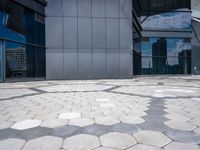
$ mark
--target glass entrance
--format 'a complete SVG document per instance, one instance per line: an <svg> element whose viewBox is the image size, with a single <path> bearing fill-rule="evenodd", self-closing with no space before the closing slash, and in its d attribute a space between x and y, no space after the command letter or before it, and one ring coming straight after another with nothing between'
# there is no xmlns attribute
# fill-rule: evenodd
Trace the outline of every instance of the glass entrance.
<svg viewBox="0 0 200 150"><path fill-rule="evenodd" d="M3 63L4 65L3 60L3 43L0 39L0 82L3 82L4 74L4 70Z"/></svg>

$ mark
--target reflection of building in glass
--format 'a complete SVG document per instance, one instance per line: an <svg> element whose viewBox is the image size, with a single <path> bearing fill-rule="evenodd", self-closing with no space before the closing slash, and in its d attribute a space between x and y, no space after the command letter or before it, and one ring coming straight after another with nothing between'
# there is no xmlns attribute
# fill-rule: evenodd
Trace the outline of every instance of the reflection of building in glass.
<svg viewBox="0 0 200 150"><path fill-rule="evenodd" d="M159 38L161 39L157 40L157 42L153 43L152 46L152 55L153 67L153 71L156 73L164 73L165 71L166 64L167 60L167 42L165 38Z"/></svg>
<svg viewBox="0 0 200 150"><path fill-rule="evenodd" d="M185 75L187 72L191 72L191 50L183 50L183 51L179 53L178 58L179 62L179 66L182 70L182 71Z"/></svg>
<svg viewBox="0 0 200 150"><path fill-rule="evenodd" d="M10 77L12 73L13 76L25 76L27 69L27 61L26 48L21 47L19 48L6 49L6 62L7 66L6 67L7 73L7 77Z"/></svg>

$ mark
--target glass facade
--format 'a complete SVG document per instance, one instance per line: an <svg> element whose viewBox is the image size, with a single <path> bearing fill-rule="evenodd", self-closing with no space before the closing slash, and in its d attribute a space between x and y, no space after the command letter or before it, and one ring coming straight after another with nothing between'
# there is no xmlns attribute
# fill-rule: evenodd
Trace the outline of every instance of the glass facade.
<svg viewBox="0 0 200 150"><path fill-rule="evenodd" d="M41 15L32 10L25 7L11 0L0 0L0 37L4 42L4 47L2 47L2 51L4 51L5 55L5 64L3 64L6 72L4 73L6 78L14 78L41 77L45 77L45 25L44 16Z"/></svg>
<svg viewBox="0 0 200 150"><path fill-rule="evenodd" d="M143 38L142 45L142 74L190 74L191 72L191 44L190 39L186 38Z"/></svg>

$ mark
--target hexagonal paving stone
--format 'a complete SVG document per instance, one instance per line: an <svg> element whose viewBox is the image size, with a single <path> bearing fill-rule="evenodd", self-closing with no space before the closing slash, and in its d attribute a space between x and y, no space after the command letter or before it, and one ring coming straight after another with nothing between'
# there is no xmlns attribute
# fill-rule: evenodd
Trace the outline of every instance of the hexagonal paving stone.
<svg viewBox="0 0 200 150"><path fill-rule="evenodd" d="M104 103L100 104L100 107L105 108L111 108L116 107L116 105L112 103Z"/></svg>
<svg viewBox="0 0 200 150"><path fill-rule="evenodd" d="M23 121L15 123L13 126L11 126L12 129L23 130L32 128L37 127L41 124L41 121L39 120L25 120Z"/></svg>
<svg viewBox="0 0 200 150"><path fill-rule="evenodd" d="M78 119L76 119L70 120L68 124L71 125L82 127L88 126L89 125L94 124L94 121L92 119L80 118Z"/></svg>
<svg viewBox="0 0 200 150"><path fill-rule="evenodd" d="M41 137L36 139L31 140L27 142L22 150L56 150L60 148L61 148L63 141L62 139L57 137L51 136L43 136L45 137Z"/></svg>
<svg viewBox="0 0 200 150"><path fill-rule="evenodd" d="M170 127L171 128L175 129L182 130L190 131L195 129L197 127L187 122L179 121L174 121L176 120L173 121L171 120L164 123L164 124Z"/></svg>
<svg viewBox="0 0 200 150"><path fill-rule="evenodd" d="M145 122L145 120L139 117L133 116L125 116L118 118L122 121L120 122L126 123L135 124L139 124Z"/></svg>
<svg viewBox="0 0 200 150"><path fill-rule="evenodd" d="M0 130L5 129L10 127L13 123L6 121L0 120Z"/></svg>
<svg viewBox="0 0 200 150"><path fill-rule="evenodd" d="M162 147L171 142L171 141L168 137L163 134L162 133L148 130L143 130L145 131L141 131L135 134L134 135L134 136L139 143L144 144L155 146L160 147Z"/></svg>
<svg viewBox="0 0 200 150"><path fill-rule="evenodd" d="M8 139L0 141L0 150L21 150L21 149L25 143L25 140L18 139L12 138L10 139Z"/></svg>
<svg viewBox="0 0 200 150"><path fill-rule="evenodd" d="M165 117L171 120L173 120L178 121L176 120L182 121L186 121L190 120L190 118L179 114L169 114L165 115Z"/></svg>
<svg viewBox="0 0 200 150"><path fill-rule="evenodd" d="M112 125L116 124L120 122L116 117L97 117L99 118L95 118L95 123L97 124L108 125Z"/></svg>
<svg viewBox="0 0 200 150"><path fill-rule="evenodd" d="M112 126L108 126L104 125L93 124L93 125L88 126L83 129L83 133L89 134L93 135L100 136L106 133L112 132Z"/></svg>
<svg viewBox="0 0 200 150"><path fill-rule="evenodd" d="M68 124L68 121L66 120L52 119L54 120L47 120L41 123L43 124L40 125L41 127L54 128L66 125Z"/></svg>
<svg viewBox="0 0 200 150"><path fill-rule="evenodd" d="M200 126L200 119L199 118L195 118L189 121L189 122L195 125Z"/></svg>
<svg viewBox="0 0 200 150"><path fill-rule="evenodd" d="M64 149L73 150L87 150L96 148L100 146L99 140L98 137L90 135L84 134L78 134L80 135L76 135L65 139L64 142L63 147Z"/></svg>
<svg viewBox="0 0 200 150"><path fill-rule="evenodd" d="M138 144L126 150L161 150L161 148L155 146L145 145L142 144Z"/></svg>
<svg viewBox="0 0 200 150"><path fill-rule="evenodd" d="M194 130L194 132L200 134L200 128L198 128Z"/></svg>
<svg viewBox="0 0 200 150"><path fill-rule="evenodd" d="M115 149L102 147L100 147L93 150L117 150Z"/></svg>
<svg viewBox="0 0 200 150"><path fill-rule="evenodd" d="M99 102L109 102L111 100L107 98L97 98L96 101Z"/></svg>
<svg viewBox="0 0 200 150"><path fill-rule="evenodd" d="M76 119L81 117L81 114L76 112L68 112L66 113L61 113L58 117L58 119L68 119L68 120L72 119Z"/></svg>
<svg viewBox="0 0 200 150"><path fill-rule="evenodd" d="M196 145L184 143L177 142L173 142L171 143L164 148L166 150L200 150L200 147Z"/></svg>
<svg viewBox="0 0 200 150"><path fill-rule="evenodd" d="M131 135L117 132L111 132L113 133L109 133L101 136L100 139L102 146L108 147L111 148L121 149L125 149L136 144L137 143L133 137Z"/></svg>

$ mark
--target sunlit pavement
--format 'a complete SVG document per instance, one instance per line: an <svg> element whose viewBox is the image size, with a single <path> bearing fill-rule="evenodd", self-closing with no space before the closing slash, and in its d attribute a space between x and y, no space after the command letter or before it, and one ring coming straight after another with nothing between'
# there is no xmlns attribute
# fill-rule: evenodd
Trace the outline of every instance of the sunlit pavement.
<svg viewBox="0 0 200 150"><path fill-rule="evenodd" d="M200 150L200 76L162 76L158 77L143 77L127 80L101 80L79 81L45 81L12 83L6 83L0 84L0 150L91 150L114 150L118 149L137 150Z"/></svg>

